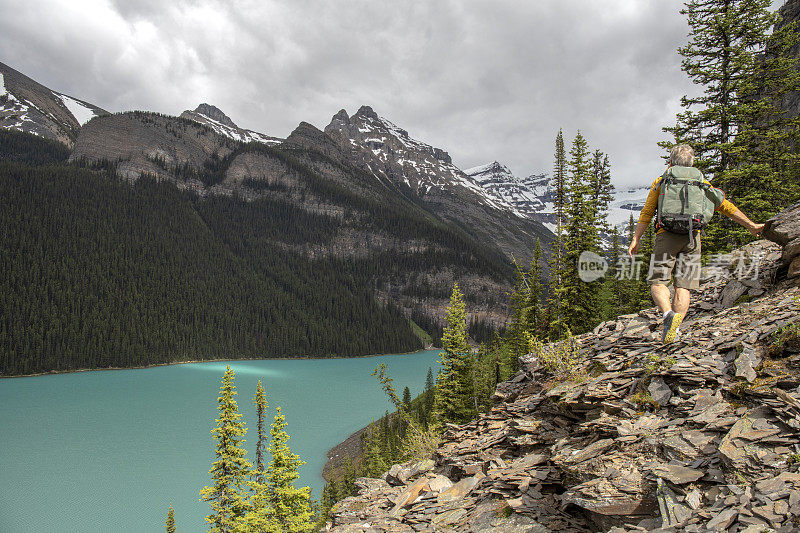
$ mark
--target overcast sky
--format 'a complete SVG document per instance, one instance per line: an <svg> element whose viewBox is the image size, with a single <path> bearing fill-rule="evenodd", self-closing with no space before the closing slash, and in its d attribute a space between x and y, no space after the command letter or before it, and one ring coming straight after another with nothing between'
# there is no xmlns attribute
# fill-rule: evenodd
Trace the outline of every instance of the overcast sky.
<svg viewBox="0 0 800 533"><path fill-rule="evenodd" d="M351 114L364 104L409 131L409 135L450 152L455 164L464 169L495 160L505 164L517 175L551 171L556 132L562 127L568 143L579 128L592 146L609 154L617 187L648 183L662 170L658 141L667 138L660 128L673 123L681 95L697 90L681 71L676 48L686 40L687 28L679 0L427 0L369 1L251 0L0 0L0 60L47 86L112 111L143 109L176 115L204 101L218 106L240 126L285 138L303 119L322 129L341 107Z"/></svg>

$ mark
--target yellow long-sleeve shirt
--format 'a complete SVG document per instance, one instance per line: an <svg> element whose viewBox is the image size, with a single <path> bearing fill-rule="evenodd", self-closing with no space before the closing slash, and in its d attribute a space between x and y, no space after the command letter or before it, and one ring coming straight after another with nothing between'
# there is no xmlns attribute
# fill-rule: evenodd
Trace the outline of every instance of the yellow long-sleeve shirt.
<svg viewBox="0 0 800 533"><path fill-rule="evenodd" d="M649 226L656 211L658 204L658 199L660 192L660 185L663 175L656 178L651 185L645 204L641 211L638 222ZM725 199L715 210L729 217L737 211L737 207L731 202ZM660 228L657 233L660 233L667 230ZM705 178L704 182L711 185Z"/></svg>

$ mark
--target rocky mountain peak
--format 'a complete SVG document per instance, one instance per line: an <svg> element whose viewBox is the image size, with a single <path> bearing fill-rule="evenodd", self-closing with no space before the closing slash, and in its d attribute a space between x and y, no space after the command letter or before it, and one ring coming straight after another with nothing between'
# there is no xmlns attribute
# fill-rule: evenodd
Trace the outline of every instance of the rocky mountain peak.
<svg viewBox="0 0 800 533"><path fill-rule="evenodd" d="M660 345L660 315L654 308L604 322L590 332L521 357L519 373L496 387L493 408L465 425L449 425L432 459L392 466L380 479L357 478L357 494L338 503L327 531L345 533L368 522L373 531L551 531L631 533L635 531L727 531L731 532L796 531L800 508L800 377L800 246L800 207L798 203L768 223L768 235L788 244L782 247L764 240L751 243L706 274L675 343ZM577 356L577 363L567 371L548 370L547 361L566 350ZM754 267L744 284L736 269Z"/></svg>
<svg viewBox="0 0 800 533"><path fill-rule="evenodd" d="M363 106L349 118L346 112L339 111L324 130L352 162L380 181L391 182L406 194L411 194L425 202L438 214L454 220L478 234L487 231L485 238L497 242L508 256L520 257L519 248L513 254L509 251L523 241L530 241L522 247L530 251L538 235L546 243L552 235L535 220L520 220L509 205L488 194L477 182L454 165L450 156L446 151L418 140L386 118L379 115L370 106ZM487 226L487 217L495 221ZM497 227L506 228L498 234Z"/></svg>
<svg viewBox="0 0 800 533"><path fill-rule="evenodd" d="M354 117L359 116L357 117L371 118L369 119L379 120L380 118L375 111L371 107L367 105L362 105L354 116Z"/></svg>
<svg viewBox="0 0 800 533"><path fill-rule="evenodd" d="M108 112L94 105L48 88L5 64L0 63L0 128L25 132L61 142L71 148L81 127L94 117L108 114Z"/></svg>
<svg viewBox="0 0 800 533"><path fill-rule="evenodd" d="M203 115L229 127L233 128L237 128L237 126L225 113L215 106L205 103L201 103L194 111L195 113Z"/></svg>
<svg viewBox="0 0 800 533"><path fill-rule="evenodd" d="M292 132L287 138L284 143L286 147L293 147L311 149L318 151L329 156L335 154L340 157L340 150L330 137L313 125L303 120Z"/></svg>
<svg viewBox="0 0 800 533"><path fill-rule="evenodd" d="M281 143L282 139L251 130L242 128L237 125L221 110L215 106L207 103L202 103L193 110L186 110L179 117L186 119L202 124L209 127L216 133L237 141L244 142L258 142L269 145Z"/></svg>
<svg viewBox="0 0 800 533"><path fill-rule="evenodd" d="M332 121L337 121L337 120L345 123L349 122L350 118L346 110L345 109L341 109L332 117Z"/></svg>

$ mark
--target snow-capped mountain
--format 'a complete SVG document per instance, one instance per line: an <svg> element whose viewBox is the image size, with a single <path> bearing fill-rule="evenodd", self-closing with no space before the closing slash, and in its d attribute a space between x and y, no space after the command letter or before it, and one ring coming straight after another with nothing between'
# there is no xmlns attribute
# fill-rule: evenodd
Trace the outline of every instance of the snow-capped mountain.
<svg viewBox="0 0 800 533"><path fill-rule="evenodd" d="M415 193L422 197L433 191L451 188L463 188L470 191L479 197L480 202L496 209L510 209L511 205L489 194L474 180L453 164L451 158L447 152L410 137L407 131L397 126L386 118L378 116L369 106L363 106L350 118L345 110L340 110L325 129L325 133L347 146L356 149L369 171L377 176L389 178L398 178Z"/></svg>
<svg viewBox="0 0 800 533"><path fill-rule="evenodd" d="M206 103L202 103L194 111L188 110L184 111L179 117L189 119L209 127L214 131L219 134L237 141L246 142L258 142L271 145L277 144L283 141L283 139L266 135L262 133L242 128L236 125L226 114L216 107Z"/></svg>
<svg viewBox="0 0 800 533"><path fill-rule="evenodd" d="M522 180L518 179L507 167L495 161L489 164L468 169L464 171L467 175L471 177L483 188L486 193L499 203L508 205L511 210L519 216L535 218L537 214L547 212L547 201L552 202L552 198L548 198L549 191L546 175L534 175Z"/></svg>
<svg viewBox="0 0 800 533"><path fill-rule="evenodd" d="M416 201L421 201L439 215L454 222L480 239L489 239L496 242L510 256L522 249L532 250L537 238L549 243L553 235L535 218L523 216L519 207L512 205L507 199L484 188L475 178L468 175L456 166L447 152L411 137L408 132L378 114L370 106L362 106L352 117L344 110L338 111L324 131L336 144L343 154L352 162L385 183L398 188Z"/></svg>
<svg viewBox="0 0 800 533"><path fill-rule="evenodd" d="M639 213L644 206L645 201L649 192L649 186L638 187L619 189L615 189L612 200L609 206L608 220L610 224L620 229L621 234L625 234L632 214L635 223L638 219Z"/></svg>
<svg viewBox="0 0 800 533"><path fill-rule="evenodd" d="M496 162L468 169L464 172L473 178L495 201L510 205L512 210L520 216L532 218L541 222L553 232L556 227L554 204L554 195L549 176L545 174L534 174L522 179L517 178L506 166ZM631 214L636 218L643 206L649 190L648 187L614 189L613 198L609 206L608 221L625 233Z"/></svg>
<svg viewBox="0 0 800 533"><path fill-rule="evenodd" d="M4 64L0 62L0 128L21 131L62 142L69 146L73 144L80 127L94 117L108 114L108 112L94 105L48 88Z"/></svg>

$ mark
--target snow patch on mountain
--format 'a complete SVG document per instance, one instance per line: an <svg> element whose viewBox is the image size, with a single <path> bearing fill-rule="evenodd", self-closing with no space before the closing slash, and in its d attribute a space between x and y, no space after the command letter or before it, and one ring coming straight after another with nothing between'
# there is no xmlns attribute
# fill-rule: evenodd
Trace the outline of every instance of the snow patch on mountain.
<svg viewBox="0 0 800 533"><path fill-rule="evenodd" d="M523 181L518 179L507 167L495 161L492 163L471 168L464 171L466 175L470 177L481 186L485 193L501 204L505 205L516 214L521 217L536 218L535 214L544 210L546 206L543 198L538 197L536 192Z"/></svg>
<svg viewBox="0 0 800 533"><path fill-rule="evenodd" d="M635 223L638 219L639 213L644 206L645 201L649 192L649 187L645 186L615 190L609 208L608 220L610 224L618 228L622 231L626 229L632 215Z"/></svg>
<svg viewBox="0 0 800 533"><path fill-rule="evenodd" d="M97 114L93 110L81 102L66 95L53 92L54 96L61 100L76 120L82 126L94 117Z"/></svg>
<svg viewBox="0 0 800 533"><path fill-rule="evenodd" d="M256 142L269 145L273 145L281 143L283 139L274 137L258 132L238 127L231 119L220 110L214 106L203 103L198 106L194 111L186 110L180 116L209 127L216 133L243 143Z"/></svg>
<svg viewBox="0 0 800 533"><path fill-rule="evenodd" d="M6 89L4 79L2 73L0 73L0 85L2 88L0 95L3 99L0 103L0 120L2 120L2 128L9 130L27 131L40 137L40 133L35 127L37 123L30 115L30 106L37 107L29 102L24 102L18 99L10 92Z"/></svg>

